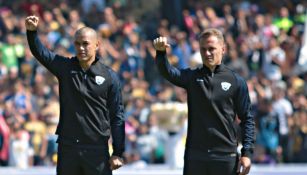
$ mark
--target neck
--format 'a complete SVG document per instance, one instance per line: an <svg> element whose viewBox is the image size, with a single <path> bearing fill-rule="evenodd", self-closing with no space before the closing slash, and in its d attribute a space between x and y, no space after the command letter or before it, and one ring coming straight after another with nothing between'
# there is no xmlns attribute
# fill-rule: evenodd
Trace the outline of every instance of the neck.
<svg viewBox="0 0 307 175"><path fill-rule="evenodd" d="M216 67L217 66L213 66L209 67L210 71L213 72L214 72L214 71Z"/></svg>
<svg viewBox="0 0 307 175"><path fill-rule="evenodd" d="M210 70L211 72L215 72L214 71L216 67L216 65L214 66L208 66L204 64L204 66Z"/></svg>
<svg viewBox="0 0 307 175"><path fill-rule="evenodd" d="M89 68L95 60L95 58L91 59L90 59L86 61L79 61L79 63L82 69L85 70L89 69Z"/></svg>

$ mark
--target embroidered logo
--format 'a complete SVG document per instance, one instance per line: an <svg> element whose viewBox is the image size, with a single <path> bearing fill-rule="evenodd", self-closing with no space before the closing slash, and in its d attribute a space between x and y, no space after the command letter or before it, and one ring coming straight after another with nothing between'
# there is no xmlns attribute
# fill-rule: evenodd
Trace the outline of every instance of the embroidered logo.
<svg viewBox="0 0 307 175"><path fill-rule="evenodd" d="M227 82L221 82L221 86L224 91L228 91L231 86L231 84Z"/></svg>
<svg viewBox="0 0 307 175"><path fill-rule="evenodd" d="M105 78L101 76L96 76L95 79L96 84L99 85L103 84L103 83L105 80Z"/></svg>
<svg viewBox="0 0 307 175"><path fill-rule="evenodd" d="M71 74L77 74L78 72L74 70L71 70Z"/></svg>

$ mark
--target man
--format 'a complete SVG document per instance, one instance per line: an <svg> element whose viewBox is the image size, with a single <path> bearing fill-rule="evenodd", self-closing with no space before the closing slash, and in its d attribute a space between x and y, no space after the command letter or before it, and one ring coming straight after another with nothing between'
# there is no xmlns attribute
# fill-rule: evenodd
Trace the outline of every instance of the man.
<svg viewBox="0 0 307 175"><path fill-rule="evenodd" d="M248 174L251 166L251 157L254 145L254 120L251 114L249 94L246 83L240 76L227 68L222 62L223 55L225 52L225 46L223 34L218 29L206 29L200 36L199 42L201 55L203 63L203 67L194 70L190 69L178 69L170 65L166 57L166 50L169 45L165 37L160 37L154 40L154 46L156 50L156 62L160 72L166 79L176 85L186 89L188 97L188 130L184 162L184 175L216 175L220 174L227 175L231 175L240 173L240 175ZM238 137L235 129L236 115L241 119L242 135L242 142L241 157L237 156Z"/></svg>
<svg viewBox="0 0 307 175"><path fill-rule="evenodd" d="M120 83L116 73L102 63L101 59L95 55L99 45L98 38L96 33L93 29L86 27L81 28L75 33L74 40L74 44L76 52L76 56L71 58L67 58L53 53L43 46L37 34L39 18L35 16L28 16L25 21L27 32L28 43L32 53L38 60L42 64L52 73L56 76L59 82L60 94L60 119L57 130L59 148L58 152L57 175L66 175L70 174L77 175L111 175L113 170L117 169L123 165L122 155L124 150L124 138L125 140L123 108ZM110 158L108 151L108 142L110 135L112 135L113 145L113 153Z"/></svg>

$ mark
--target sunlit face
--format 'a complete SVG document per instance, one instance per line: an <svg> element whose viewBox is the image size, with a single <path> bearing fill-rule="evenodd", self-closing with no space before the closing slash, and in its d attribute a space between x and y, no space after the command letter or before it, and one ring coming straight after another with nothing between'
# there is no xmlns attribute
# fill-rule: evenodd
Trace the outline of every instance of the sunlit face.
<svg viewBox="0 0 307 175"><path fill-rule="evenodd" d="M210 36L205 38L201 38L200 41L200 51L202 58L203 64L207 67L211 69L214 69L216 66L217 65L221 64L224 52L225 52L225 46L223 42L224 41L219 40L216 36L212 35Z"/></svg>
<svg viewBox="0 0 307 175"><path fill-rule="evenodd" d="M98 42L97 37L94 33L88 32L83 32L81 33L76 35L75 38L74 44L76 52L76 55L79 61L81 62L85 62L89 61L94 60L96 55L96 51L98 48Z"/></svg>

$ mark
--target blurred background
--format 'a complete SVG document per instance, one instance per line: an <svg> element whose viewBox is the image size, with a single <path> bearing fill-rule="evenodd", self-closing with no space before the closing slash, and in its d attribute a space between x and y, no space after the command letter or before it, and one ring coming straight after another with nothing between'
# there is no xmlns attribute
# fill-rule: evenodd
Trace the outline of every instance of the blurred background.
<svg viewBox="0 0 307 175"><path fill-rule="evenodd" d="M57 160L57 148L55 130L59 119L58 84L55 78L41 65L37 62L30 52L26 42L24 21L26 16L34 14L40 16L39 34L43 44L58 54L70 57L75 53L72 42L74 33L78 28L86 25L98 30L102 44L98 52L106 64L117 72L122 82L125 108L126 130L126 146L125 159L127 166L139 169L155 166L161 166L176 170L182 168L186 134L187 102L186 91L172 85L162 78L154 63L155 51L152 44L154 37L166 36L171 45L168 55L170 63L179 68L196 67L202 65L197 36L203 30L210 27L216 27L223 31L227 44L227 51L223 62L244 77L247 81L256 123L256 146L253 161L255 165L279 165L307 163L307 39L305 26L307 1L295 0L243 1L217 0L213 1L189 0L47 0L0 0L0 168L31 169L38 167L54 167Z"/></svg>

